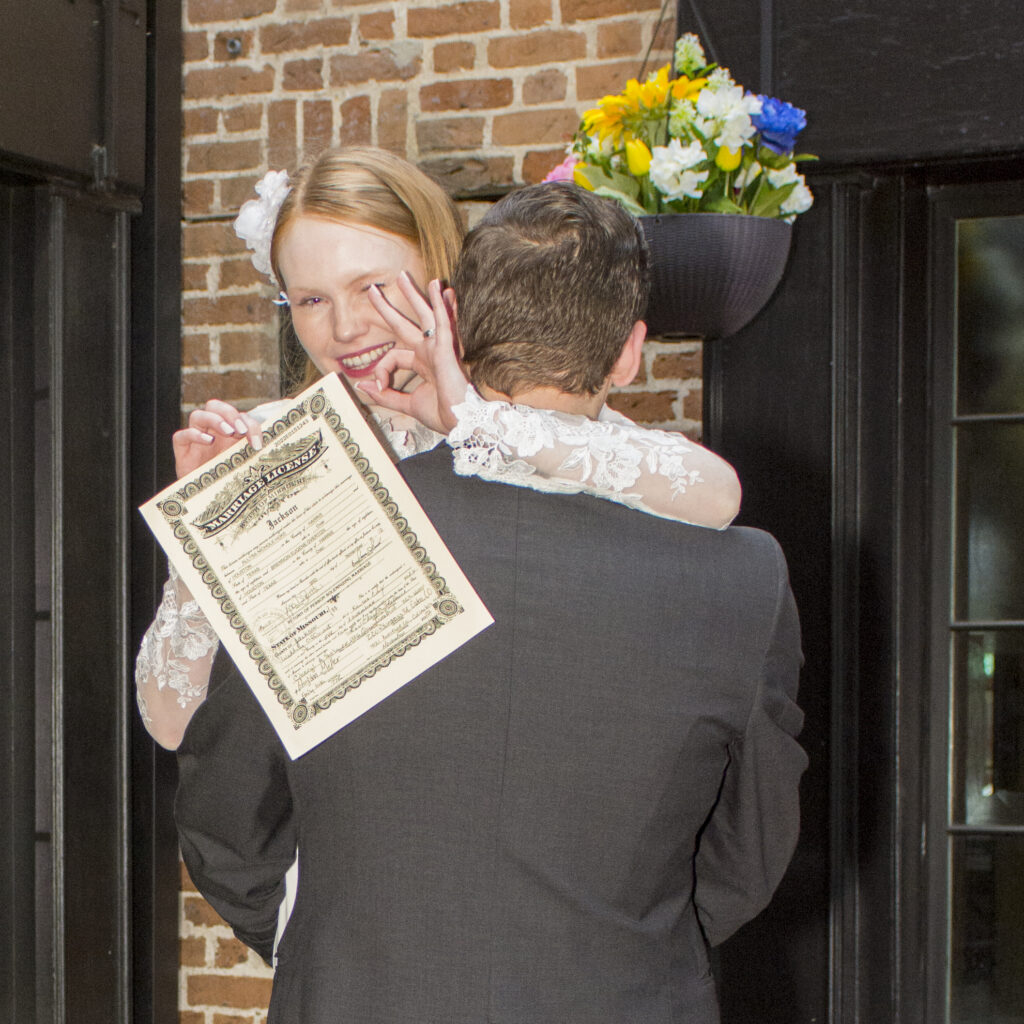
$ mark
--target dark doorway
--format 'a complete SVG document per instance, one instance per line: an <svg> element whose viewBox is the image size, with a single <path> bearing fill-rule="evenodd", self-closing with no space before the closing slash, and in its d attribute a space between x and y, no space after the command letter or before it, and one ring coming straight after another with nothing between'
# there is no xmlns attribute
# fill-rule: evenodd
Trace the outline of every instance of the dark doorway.
<svg viewBox="0 0 1024 1024"><path fill-rule="evenodd" d="M7 896L0 900L0 1014L5 1020L101 1023L176 1021L176 850L168 808L174 765L156 756L133 711L131 660L157 588L155 560L131 512L167 474L152 438L167 436L178 418L180 7L177 3L49 3L8 10L2 47L0 126L0 324L5 438L0 450L0 618L8 635L0 650L8 694L0 712L3 839L0 868Z"/></svg>

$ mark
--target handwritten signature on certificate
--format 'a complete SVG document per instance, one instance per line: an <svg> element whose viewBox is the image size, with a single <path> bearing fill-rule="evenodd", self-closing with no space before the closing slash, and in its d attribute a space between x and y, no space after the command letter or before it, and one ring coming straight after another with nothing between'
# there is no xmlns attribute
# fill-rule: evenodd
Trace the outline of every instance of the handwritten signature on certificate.
<svg viewBox="0 0 1024 1024"><path fill-rule="evenodd" d="M147 502L139 509L262 705L291 757L298 757L451 653L493 621L340 380L331 374L298 395L276 422L264 424L264 447L256 452L244 441Z"/></svg>

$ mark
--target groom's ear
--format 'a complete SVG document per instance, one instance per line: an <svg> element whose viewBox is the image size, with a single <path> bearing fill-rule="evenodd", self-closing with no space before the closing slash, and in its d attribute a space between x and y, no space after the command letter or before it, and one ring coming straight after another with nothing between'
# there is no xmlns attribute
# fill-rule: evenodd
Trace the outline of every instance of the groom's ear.
<svg viewBox="0 0 1024 1024"><path fill-rule="evenodd" d="M643 321L638 319L634 324L610 373L608 379L612 386L620 387L632 383L639 371L642 355L642 348L647 332L647 324Z"/></svg>

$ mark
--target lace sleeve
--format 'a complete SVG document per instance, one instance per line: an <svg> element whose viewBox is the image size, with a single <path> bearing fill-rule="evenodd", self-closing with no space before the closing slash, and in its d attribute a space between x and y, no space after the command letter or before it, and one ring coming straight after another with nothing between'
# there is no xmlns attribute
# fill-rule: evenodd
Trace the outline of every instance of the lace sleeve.
<svg viewBox="0 0 1024 1024"><path fill-rule="evenodd" d="M212 665L218 646L216 634L176 572L171 568L155 618L143 637L135 667L136 694L139 710L146 728L157 742L169 749L177 748L195 709L206 697Z"/></svg>
<svg viewBox="0 0 1024 1024"><path fill-rule="evenodd" d="M715 454L675 432L642 428L606 407L598 420L544 409L483 400L471 386L464 403L452 409L459 421L449 436L456 473L558 493L589 493L660 517L718 529L726 528L738 512L740 488L733 468Z"/></svg>

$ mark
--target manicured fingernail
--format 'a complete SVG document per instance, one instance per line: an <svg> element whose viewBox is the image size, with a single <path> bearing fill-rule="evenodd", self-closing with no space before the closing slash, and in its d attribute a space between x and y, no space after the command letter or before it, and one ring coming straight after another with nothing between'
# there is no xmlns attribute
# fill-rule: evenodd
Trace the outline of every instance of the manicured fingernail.
<svg viewBox="0 0 1024 1024"><path fill-rule="evenodd" d="M214 439L213 435L208 434L202 431L199 436L201 440L205 443L213 443Z"/></svg>
<svg viewBox="0 0 1024 1024"><path fill-rule="evenodd" d="M224 421L221 421L219 425L220 429L222 433L229 436L234 435L235 432L231 425Z"/></svg>
<svg viewBox="0 0 1024 1024"><path fill-rule="evenodd" d="M252 441L252 446L255 450L259 451L263 447L263 443L262 434L256 434Z"/></svg>
<svg viewBox="0 0 1024 1024"><path fill-rule="evenodd" d="M247 433L247 428L245 422L241 418L237 418L234 425L238 433L243 434Z"/></svg>

